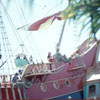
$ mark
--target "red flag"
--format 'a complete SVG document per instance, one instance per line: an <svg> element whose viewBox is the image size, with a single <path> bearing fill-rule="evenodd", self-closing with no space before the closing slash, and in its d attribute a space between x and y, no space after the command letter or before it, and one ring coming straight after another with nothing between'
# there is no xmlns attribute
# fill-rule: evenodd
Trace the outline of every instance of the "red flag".
<svg viewBox="0 0 100 100"><path fill-rule="evenodd" d="M29 26L28 31L40 30L46 28L47 28L52 24L55 19L61 20L61 17L59 16L61 12L58 13L51 16L49 16L38 21Z"/></svg>
<svg viewBox="0 0 100 100"><path fill-rule="evenodd" d="M21 29L31 31L42 30L47 28L53 23L55 19L61 20L62 19L61 16L61 12L60 12L58 13L57 13L53 15L46 17L37 21L32 24L28 24L23 26L19 28L16 29Z"/></svg>
<svg viewBox="0 0 100 100"><path fill-rule="evenodd" d="M32 24L28 24L23 26L17 29L22 29L30 31L42 30L48 28L54 21L56 19L60 20L72 17L73 15L73 13L69 13L70 8L68 9L66 9L57 13L50 16L44 18L37 21Z"/></svg>

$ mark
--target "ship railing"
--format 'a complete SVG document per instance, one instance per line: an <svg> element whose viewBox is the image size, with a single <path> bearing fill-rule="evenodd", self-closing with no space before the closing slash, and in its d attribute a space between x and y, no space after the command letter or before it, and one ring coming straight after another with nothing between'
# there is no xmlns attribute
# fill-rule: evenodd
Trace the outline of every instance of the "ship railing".
<svg viewBox="0 0 100 100"><path fill-rule="evenodd" d="M62 70L66 64L65 63L56 68L51 70L52 74L59 73L61 70L62 72Z"/></svg>
<svg viewBox="0 0 100 100"><path fill-rule="evenodd" d="M58 62L60 63L56 62L58 63L53 62L55 63L48 63L40 64L39 66L31 64L32 65L28 65L23 68L23 71L20 77L21 77L21 79L24 77L32 76L33 75L37 75L50 74L57 73L61 71L65 65L67 63Z"/></svg>
<svg viewBox="0 0 100 100"><path fill-rule="evenodd" d="M25 88L24 84L26 83L22 82L15 82L17 83L9 82L2 82L4 83L0 83L0 100L4 99L9 100L17 100L17 98L20 98L18 99L23 100L24 98L24 100L28 99L28 95L27 97ZM18 95L17 94L18 97L16 97L16 92ZM6 92L1 91L3 90ZM2 94L5 93L5 95ZM9 92L10 91L12 92Z"/></svg>
<svg viewBox="0 0 100 100"><path fill-rule="evenodd" d="M11 75L0 75L0 83L7 82L12 82L12 80L14 76L14 74L9 74Z"/></svg>
<svg viewBox="0 0 100 100"><path fill-rule="evenodd" d="M13 74L9 75L0 75L0 83L2 83L2 87L4 83L9 85L10 84L14 83L15 85L15 82L13 82L13 78L15 75L16 74ZM16 76L19 78L17 80L16 78L16 83L18 81L18 83L22 83L20 82L19 81L21 79L20 75Z"/></svg>
<svg viewBox="0 0 100 100"><path fill-rule="evenodd" d="M24 77L32 76L33 75L39 75L46 74L50 74L51 72L48 68L47 64L38 64L40 65L34 64L36 65L31 64L30 65L24 66L22 74L20 76L20 80Z"/></svg>

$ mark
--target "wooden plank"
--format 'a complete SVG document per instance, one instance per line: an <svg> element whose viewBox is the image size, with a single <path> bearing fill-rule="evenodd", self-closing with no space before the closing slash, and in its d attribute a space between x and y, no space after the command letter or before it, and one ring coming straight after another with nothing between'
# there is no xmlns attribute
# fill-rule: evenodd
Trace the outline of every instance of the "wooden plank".
<svg viewBox="0 0 100 100"><path fill-rule="evenodd" d="M11 84L11 88L13 100L15 100L16 99L15 94L14 88L13 84Z"/></svg>
<svg viewBox="0 0 100 100"><path fill-rule="evenodd" d="M21 93L19 86L19 84L17 84L17 89L19 96L20 100L22 100L23 99Z"/></svg>
<svg viewBox="0 0 100 100"><path fill-rule="evenodd" d="M23 95L25 100L28 100L28 96L27 96L25 87L23 85Z"/></svg>
<svg viewBox="0 0 100 100"><path fill-rule="evenodd" d="M4 86L6 95L6 99L9 99L8 89L7 88L7 84L5 82Z"/></svg>
<svg viewBox="0 0 100 100"><path fill-rule="evenodd" d="M0 85L0 100L2 100L2 96L1 87L1 83Z"/></svg>

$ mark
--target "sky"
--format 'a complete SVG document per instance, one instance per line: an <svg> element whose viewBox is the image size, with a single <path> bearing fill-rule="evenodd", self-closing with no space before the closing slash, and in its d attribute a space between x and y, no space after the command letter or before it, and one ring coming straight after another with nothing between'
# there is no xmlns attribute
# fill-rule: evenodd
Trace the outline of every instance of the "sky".
<svg viewBox="0 0 100 100"><path fill-rule="evenodd" d="M51 51L52 55L56 52L56 44L57 44L61 33L63 22L64 21L61 21L55 20L53 24L47 29L39 31L27 32L29 31L20 30L16 30L17 28L27 24L30 23L34 22L40 19L53 14L62 10L66 8L68 4L68 1L66 0L33 0L33 3L32 0L9 0L7 1L11 1L9 3L5 0L1 0L3 4L3 7L1 3L0 7L0 11L1 10L4 23L7 33L11 47L14 58L15 60L16 55L23 52L27 55L28 59L32 54L35 63L37 59L40 63L42 59L43 62L47 62L47 56L49 51L50 53ZM63 36L60 48L61 55L66 54L68 58L77 48L77 46L83 42L88 36L88 31L83 31L84 33L79 38L79 32L81 25L76 25L76 23L70 22L66 22L66 26L65 27ZM29 1L31 1L31 5L30 6ZM9 56L8 58L5 59L9 59ZM1 41L1 36L0 39ZM23 45L25 46L20 46ZM3 51L2 53L4 53ZM2 42L1 43L2 45Z"/></svg>

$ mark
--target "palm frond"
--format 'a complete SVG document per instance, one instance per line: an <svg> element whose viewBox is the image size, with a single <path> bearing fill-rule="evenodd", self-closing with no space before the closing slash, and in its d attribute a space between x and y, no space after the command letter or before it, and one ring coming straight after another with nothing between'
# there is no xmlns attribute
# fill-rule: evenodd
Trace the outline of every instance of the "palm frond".
<svg viewBox="0 0 100 100"><path fill-rule="evenodd" d="M87 22L84 22L80 31L80 35L81 34L83 30L87 27L88 27L88 25L90 25L89 28L91 36L92 35L97 33L100 29L100 0L71 0L69 7L70 9L69 13L75 12L72 14L74 15L70 17L71 21L73 19L77 21L77 22L82 18L85 16L86 19L92 19Z"/></svg>

